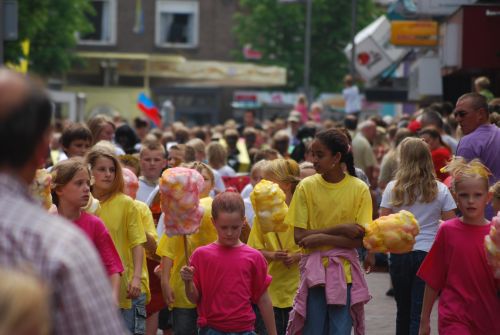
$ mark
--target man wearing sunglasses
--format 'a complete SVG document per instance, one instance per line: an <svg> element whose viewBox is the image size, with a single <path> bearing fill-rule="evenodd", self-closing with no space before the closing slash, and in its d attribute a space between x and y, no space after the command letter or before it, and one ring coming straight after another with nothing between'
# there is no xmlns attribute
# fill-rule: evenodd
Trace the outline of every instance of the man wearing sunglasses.
<svg viewBox="0 0 500 335"><path fill-rule="evenodd" d="M490 180L490 184L494 183L500 179L500 129L496 125L490 124L489 119L488 105L485 97L477 93L469 93L462 95L458 100L454 112L455 118L460 125L464 135L459 142L456 155L461 156L468 160L478 159L489 168L492 173ZM487 218L491 220L493 213L491 206L488 206L485 213Z"/></svg>

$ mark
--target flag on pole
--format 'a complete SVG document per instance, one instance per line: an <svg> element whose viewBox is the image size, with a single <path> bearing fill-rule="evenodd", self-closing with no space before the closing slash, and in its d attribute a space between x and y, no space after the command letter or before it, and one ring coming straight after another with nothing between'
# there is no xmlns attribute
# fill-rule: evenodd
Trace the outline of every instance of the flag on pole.
<svg viewBox="0 0 500 335"><path fill-rule="evenodd" d="M143 112L145 116L149 118L157 127L161 127L161 117L158 109L154 104L144 93L140 93L138 97L137 104L138 108Z"/></svg>
<svg viewBox="0 0 500 335"><path fill-rule="evenodd" d="M143 34L144 32L144 13L142 5L142 0L136 0L135 15L135 21L133 29L133 32L137 34Z"/></svg>

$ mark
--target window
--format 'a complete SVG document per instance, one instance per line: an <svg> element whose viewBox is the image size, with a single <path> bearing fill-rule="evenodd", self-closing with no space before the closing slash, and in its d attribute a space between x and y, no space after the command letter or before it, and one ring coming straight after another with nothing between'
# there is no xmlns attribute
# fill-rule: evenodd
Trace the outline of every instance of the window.
<svg viewBox="0 0 500 335"><path fill-rule="evenodd" d="M164 47L195 48L198 44L199 14L199 6L198 1L173 1L157 0L156 5L156 22L155 41L157 46Z"/></svg>
<svg viewBox="0 0 500 335"><path fill-rule="evenodd" d="M117 0L92 0L91 3L94 8L95 15L89 15L88 18L89 22L93 25L95 31L85 34L79 34L79 44L88 45L110 45L116 43L116 34Z"/></svg>

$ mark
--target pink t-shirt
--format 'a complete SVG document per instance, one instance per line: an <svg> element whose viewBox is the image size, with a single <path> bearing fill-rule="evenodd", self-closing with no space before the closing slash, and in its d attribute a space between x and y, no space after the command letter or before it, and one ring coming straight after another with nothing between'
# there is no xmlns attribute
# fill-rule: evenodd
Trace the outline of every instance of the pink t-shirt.
<svg viewBox="0 0 500 335"><path fill-rule="evenodd" d="M487 262L484 245L484 238L489 232L491 224L477 226L465 224L459 219L455 218L442 224L437 234L434 244L420 267L417 275L425 281L427 285L441 292L439 300L438 321L439 334L443 335L482 334L500 334L500 299L497 295L496 284L492 270Z"/></svg>
<svg viewBox="0 0 500 335"><path fill-rule="evenodd" d="M116 273L122 273L124 270L121 260L107 229L101 219L82 210L80 217L76 220L74 222L79 228L83 230L90 239L96 248L101 258L103 264L109 276Z"/></svg>
<svg viewBox="0 0 500 335"><path fill-rule="evenodd" d="M195 268L194 275L194 283L200 294L201 298L197 306L198 318L198 324L199 328L208 327L224 332L239 332L250 331L254 329L255 316L251 303L256 304L264 293L271 282L271 277L267 272L267 263L260 252L244 244L237 247L226 247L213 243L196 249L191 258L191 265Z"/></svg>

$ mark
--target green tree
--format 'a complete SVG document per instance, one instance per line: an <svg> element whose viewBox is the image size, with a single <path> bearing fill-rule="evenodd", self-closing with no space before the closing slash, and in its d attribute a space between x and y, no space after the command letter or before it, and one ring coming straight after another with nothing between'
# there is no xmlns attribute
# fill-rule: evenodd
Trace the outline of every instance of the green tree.
<svg viewBox="0 0 500 335"><path fill-rule="evenodd" d="M87 19L87 15L94 15L94 10L89 0L18 0L19 10L19 39L15 41L9 41L5 43L5 61L17 64L22 56L21 42L26 39L30 41L29 62L29 71L45 76L62 74L71 67L78 58L73 51L76 44L76 32L91 32L93 28Z"/></svg>
<svg viewBox="0 0 500 335"><path fill-rule="evenodd" d="M235 15L235 27L234 31L241 47L247 44L251 44L253 49L263 52L263 58L259 62L263 64L283 66L287 69L287 85L289 89L297 89L303 85L306 3L283 4L275 0L240 0L241 11ZM349 71L349 64L342 50L350 42L351 12L351 1L345 0L313 0L311 28L311 66L310 76L311 86L315 88L317 92L333 91L341 89L343 76ZM380 15L381 10L376 7L371 0L358 0L358 7L357 31L363 28ZM237 59L243 60L242 48L234 52Z"/></svg>

